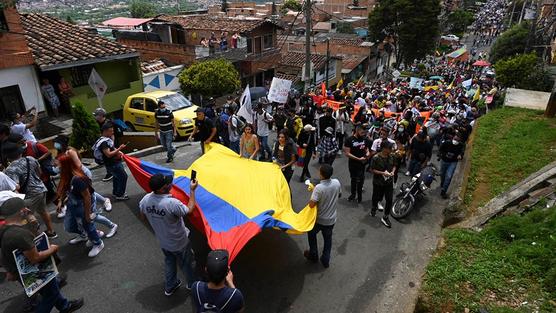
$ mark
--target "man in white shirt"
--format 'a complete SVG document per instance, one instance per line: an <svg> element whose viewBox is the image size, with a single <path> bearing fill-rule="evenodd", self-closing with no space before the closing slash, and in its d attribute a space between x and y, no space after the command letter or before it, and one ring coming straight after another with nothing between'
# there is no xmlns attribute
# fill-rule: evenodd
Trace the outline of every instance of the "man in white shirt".
<svg viewBox="0 0 556 313"><path fill-rule="evenodd" d="M263 109L263 104L259 103L257 107L256 114L256 122L257 134L259 137L261 145L261 159L262 161L270 159L272 155L272 151L268 144L268 137L270 133L269 123L273 123L273 117L267 112Z"/></svg>
<svg viewBox="0 0 556 313"><path fill-rule="evenodd" d="M13 113L12 120L11 133L19 134L22 135L25 141L37 142L36 138L30 130L30 128L34 127L37 123L37 119L38 115L36 109L29 112L34 115L31 122L26 124L22 122L25 116L23 116L18 113Z"/></svg>

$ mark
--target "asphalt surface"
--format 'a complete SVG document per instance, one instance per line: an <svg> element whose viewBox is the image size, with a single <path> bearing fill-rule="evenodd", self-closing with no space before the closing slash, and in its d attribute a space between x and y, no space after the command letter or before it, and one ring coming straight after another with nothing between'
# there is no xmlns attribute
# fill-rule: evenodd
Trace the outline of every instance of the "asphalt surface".
<svg viewBox="0 0 556 313"><path fill-rule="evenodd" d="M369 217L372 182L369 175L366 180L363 202L358 205L347 201L350 187L346 156L336 158L334 176L342 182L343 195L338 204L338 222L334 229L331 265L327 270L319 264L307 263L302 253L308 247L306 235L289 235L278 230L267 229L247 244L232 265L237 287L241 289L245 298L247 312L412 312L424 268L437 244L445 201L440 199L438 183L434 183L429 196L420 202L410 217L400 222L392 219L393 228L387 229L380 222L381 213L376 217ZM193 312L190 294L183 288L170 298L163 295L163 256L151 229L138 219L138 203L145 193L130 175L127 188L130 200L123 202L113 202L114 210L104 214L120 226L117 236L104 240L105 248L96 258L88 258L85 244L73 246L66 243L72 236L64 232L62 221L54 218L55 228L60 237L52 241L60 246L60 255L64 261L58 268L68 274L68 284L62 291L69 298L83 297L86 305L78 312ZM13 313L20 312L25 298L18 284L0 280L0 312ZM299 209L305 207L310 195L304 184L299 182L300 169L296 168L291 183L294 207ZM174 168L186 168L201 154L198 144L179 148L175 157ZM105 169L93 170L95 188L102 194L111 194L112 182L101 182ZM200 233L193 230L191 237L197 254L201 261L207 252L206 243ZM164 165L165 155L160 153L143 158ZM311 168L312 177L318 176L318 162L312 162ZM319 236L319 249L323 238ZM402 181L408 179L402 175Z"/></svg>

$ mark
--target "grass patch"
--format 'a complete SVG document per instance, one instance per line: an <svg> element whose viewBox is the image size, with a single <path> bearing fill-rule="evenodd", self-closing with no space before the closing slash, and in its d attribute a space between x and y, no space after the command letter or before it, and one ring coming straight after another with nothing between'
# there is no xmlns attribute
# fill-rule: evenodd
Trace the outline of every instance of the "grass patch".
<svg viewBox="0 0 556 313"><path fill-rule="evenodd" d="M556 119L546 119L541 111L516 108L505 107L489 113L478 120L477 131L474 139L471 160L471 168L464 203L470 212L483 205L492 198L507 190L512 186L549 163L556 159Z"/></svg>
<svg viewBox="0 0 556 313"><path fill-rule="evenodd" d="M463 312L466 307L472 312L478 312L480 308L485 308L491 313L544 312L556 312L556 208L540 210L536 209L522 216L518 215L501 217L494 220L480 233L467 230L455 229L445 231L445 245L427 267L422 290L417 307L416 312Z"/></svg>

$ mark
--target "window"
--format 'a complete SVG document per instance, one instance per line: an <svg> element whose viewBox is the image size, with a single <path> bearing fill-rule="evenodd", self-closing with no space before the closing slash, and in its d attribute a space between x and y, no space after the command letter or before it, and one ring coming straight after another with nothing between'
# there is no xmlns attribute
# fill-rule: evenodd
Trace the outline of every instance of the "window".
<svg viewBox="0 0 556 313"><path fill-rule="evenodd" d="M88 80L93 67L92 65L83 65L85 66L80 66L71 68L72 86L75 87L85 86L88 85Z"/></svg>
<svg viewBox="0 0 556 313"><path fill-rule="evenodd" d="M260 37L256 37L255 39L254 52L257 53L261 53L262 49L262 38Z"/></svg>
<svg viewBox="0 0 556 313"><path fill-rule="evenodd" d="M8 119L10 117L11 113L16 112L23 113L25 110L24 102L23 101L20 90L18 85L14 85L6 87L0 88L0 120L4 119Z"/></svg>
<svg viewBox="0 0 556 313"><path fill-rule="evenodd" d="M154 101L150 99L145 99L146 105L146 111L152 112L156 112L155 111L157 107L157 103Z"/></svg>
<svg viewBox="0 0 556 313"><path fill-rule="evenodd" d="M0 32L7 32L9 31L9 27L8 26L6 17L3 10L0 8ZM1 7L1 4L0 6Z"/></svg>
<svg viewBox="0 0 556 313"><path fill-rule="evenodd" d="M273 46L273 36L272 34L268 34L263 37L263 47L266 51L266 49L271 49Z"/></svg>
<svg viewBox="0 0 556 313"><path fill-rule="evenodd" d="M132 99L130 104L130 108L140 110L144 110L143 102L143 98L136 98Z"/></svg>
<svg viewBox="0 0 556 313"><path fill-rule="evenodd" d="M253 53L253 42L252 38L247 38L247 43L246 45L247 49L247 53Z"/></svg>

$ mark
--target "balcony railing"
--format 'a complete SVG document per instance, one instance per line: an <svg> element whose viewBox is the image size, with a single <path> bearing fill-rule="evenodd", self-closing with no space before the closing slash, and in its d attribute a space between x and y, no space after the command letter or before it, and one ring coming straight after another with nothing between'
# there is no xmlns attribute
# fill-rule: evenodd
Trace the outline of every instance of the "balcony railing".
<svg viewBox="0 0 556 313"><path fill-rule="evenodd" d="M276 47L274 47L258 52L247 52L247 48L228 49L223 51L219 49L215 49L211 51L211 49L207 47L201 46L195 46L196 59L202 59L223 58L231 61L235 61L254 60L258 59L272 55L279 54L280 50Z"/></svg>

